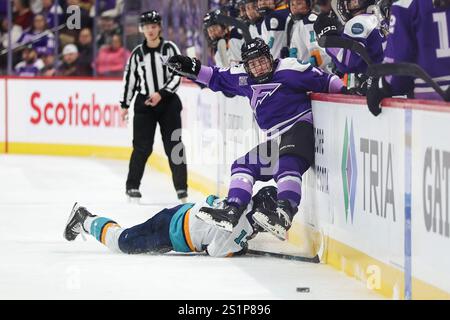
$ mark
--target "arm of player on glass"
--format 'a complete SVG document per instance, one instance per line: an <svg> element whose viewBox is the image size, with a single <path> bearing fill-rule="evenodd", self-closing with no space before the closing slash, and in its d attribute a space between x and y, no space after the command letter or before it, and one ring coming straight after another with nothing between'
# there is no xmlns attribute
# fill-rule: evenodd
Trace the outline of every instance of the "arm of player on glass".
<svg viewBox="0 0 450 320"><path fill-rule="evenodd" d="M175 55L170 57L166 64L173 72L181 76L187 77L191 79L196 80L199 74L200 70L202 66L200 61L196 58L191 58L187 56L179 55Z"/></svg>

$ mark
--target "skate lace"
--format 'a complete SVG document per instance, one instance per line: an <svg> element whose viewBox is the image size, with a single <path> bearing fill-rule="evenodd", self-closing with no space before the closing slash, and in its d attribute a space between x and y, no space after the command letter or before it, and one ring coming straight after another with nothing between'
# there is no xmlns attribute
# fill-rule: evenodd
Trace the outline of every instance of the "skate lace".
<svg viewBox="0 0 450 320"><path fill-rule="evenodd" d="M282 220L283 220L282 218L284 218L284 221L285 226L287 227L291 225L291 220L289 216L283 209L279 208L277 208L277 211L276 211L281 221Z"/></svg>
<svg viewBox="0 0 450 320"><path fill-rule="evenodd" d="M72 227L71 230L74 233L78 233L80 234L83 241L87 241L85 234L87 234L87 233L84 229L84 227L80 224L82 223L78 223Z"/></svg>

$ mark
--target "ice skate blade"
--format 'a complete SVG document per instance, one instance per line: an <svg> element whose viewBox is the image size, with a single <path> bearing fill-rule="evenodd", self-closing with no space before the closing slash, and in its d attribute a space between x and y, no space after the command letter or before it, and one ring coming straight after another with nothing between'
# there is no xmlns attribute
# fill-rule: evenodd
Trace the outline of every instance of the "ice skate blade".
<svg viewBox="0 0 450 320"><path fill-rule="evenodd" d="M287 231L279 225L278 224L274 226L269 223L268 220L269 220L267 216L259 212L255 212L252 217L255 222L266 231L269 232L282 241L285 241L287 237L286 238Z"/></svg>
<svg viewBox="0 0 450 320"><path fill-rule="evenodd" d="M66 230L69 223L73 218L75 214L80 207L80 206L76 201L75 204L74 204L68 219L65 226L63 233L63 238L68 241L73 241L76 239L67 239L66 236ZM81 233L81 230L80 231Z"/></svg>
<svg viewBox="0 0 450 320"><path fill-rule="evenodd" d="M140 204L140 199L142 198L131 197L127 196L128 202L128 203L133 204Z"/></svg>
<svg viewBox="0 0 450 320"><path fill-rule="evenodd" d="M220 221L220 222L213 219L211 215L205 212L201 211L199 211L198 213L197 211L196 217L208 224L213 225L224 231L231 232L233 228L231 223L224 221Z"/></svg>

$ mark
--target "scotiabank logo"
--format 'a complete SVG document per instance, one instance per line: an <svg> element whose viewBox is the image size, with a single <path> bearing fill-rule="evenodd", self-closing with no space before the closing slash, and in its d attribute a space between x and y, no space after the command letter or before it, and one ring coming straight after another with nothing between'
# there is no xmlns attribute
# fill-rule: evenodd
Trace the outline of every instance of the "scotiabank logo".
<svg viewBox="0 0 450 320"><path fill-rule="evenodd" d="M84 98L80 99L78 93L67 97L66 101L50 101L50 99L43 97L39 91L34 91L30 98L30 104L33 111L33 116L29 119L32 124L37 125L44 123L48 125L65 126L100 127L125 127L126 125L121 119L121 107L117 104L101 104L97 102L95 93L92 93L89 99Z"/></svg>

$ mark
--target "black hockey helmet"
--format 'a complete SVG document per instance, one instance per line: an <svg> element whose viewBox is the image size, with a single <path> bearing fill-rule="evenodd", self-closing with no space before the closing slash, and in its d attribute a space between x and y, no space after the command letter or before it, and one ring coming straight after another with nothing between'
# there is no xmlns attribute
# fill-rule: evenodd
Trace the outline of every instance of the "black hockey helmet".
<svg viewBox="0 0 450 320"><path fill-rule="evenodd" d="M139 20L139 25L142 26L148 24L161 24L162 19L160 14L156 11L154 10L150 10L152 11L148 11L141 14Z"/></svg>
<svg viewBox="0 0 450 320"><path fill-rule="evenodd" d="M273 10L283 4L284 0L273 0L274 4L274 7L259 7L258 5L258 10L262 15L266 15L273 11L275 11Z"/></svg>
<svg viewBox="0 0 450 320"><path fill-rule="evenodd" d="M338 12L335 12L338 16L343 22L347 22L349 20L354 17L356 12L361 11L368 8L370 6L375 4L375 0L336 0L336 6L335 10Z"/></svg>
<svg viewBox="0 0 450 320"><path fill-rule="evenodd" d="M258 12L258 16L256 18L252 19L249 19L251 18L247 16L247 20L250 24L254 24L263 20L263 17L259 11L257 5L258 0L243 0L244 4L245 5L250 4L254 4L252 5L256 6L256 11ZM247 15L247 12L246 13Z"/></svg>
<svg viewBox="0 0 450 320"><path fill-rule="evenodd" d="M242 58L245 69L248 74L255 82L260 83L270 80L274 72L274 60L269 47L261 38L256 37L249 42L248 43L244 43L241 49ZM268 58L270 64L270 68L267 72L263 74L258 76L254 76L250 69L249 62L254 59L264 56Z"/></svg>
<svg viewBox="0 0 450 320"><path fill-rule="evenodd" d="M217 46L217 42L221 39L220 38L216 39L211 39L208 34L208 31L207 31L209 27L215 25L219 25L226 29L226 25L223 24L218 21L218 15L224 13L220 10L216 10L206 13L206 14L203 19L203 31L206 38L208 42L208 44L214 48Z"/></svg>
<svg viewBox="0 0 450 320"><path fill-rule="evenodd" d="M224 24L219 22L218 20L218 16L223 13L221 10L217 10L206 13L206 14L203 19L203 27L205 30L209 27L215 25L220 25L225 27L225 25Z"/></svg>
<svg viewBox="0 0 450 320"><path fill-rule="evenodd" d="M311 0L304 0L309 9L307 13L303 14L296 14L292 13L291 6L291 4L292 0L288 0L288 5L290 13L290 17L291 16L293 20L300 20L311 12L311 8L312 4Z"/></svg>
<svg viewBox="0 0 450 320"><path fill-rule="evenodd" d="M245 17L243 17L241 13L242 8L245 4L245 0L229 0L227 4L224 6L230 17L237 18L245 19Z"/></svg>
<svg viewBox="0 0 450 320"><path fill-rule="evenodd" d="M261 189L254 195L252 199L253 201L253 210L262 209L260 208L268 209L274 211L277 209L277 188L274 186L266 186Z"/></svg>

